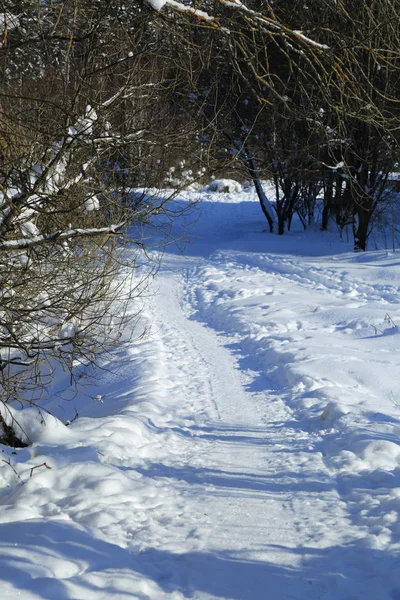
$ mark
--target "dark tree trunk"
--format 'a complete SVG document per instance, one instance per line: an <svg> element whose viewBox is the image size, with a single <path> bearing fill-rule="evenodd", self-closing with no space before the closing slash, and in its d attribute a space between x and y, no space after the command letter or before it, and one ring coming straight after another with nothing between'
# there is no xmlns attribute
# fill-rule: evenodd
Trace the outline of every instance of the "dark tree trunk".
<svg viewBox="0 0 400 600"><path fill-rule="evenodd" d="M248 154L246 161L249 174L254 184L261 208L264 215L269 225L270 233L273 233L274 225L274 221L267 207L270 204L266 196L261 183L255 164L254 160Z"/></svg>
<svg viewBox="0 0 400 600"><path fill-rule="evenodd" d="M283 215L279 215L278 218L278 235L283 235L285 231L285 219Z"/></svg>
<svg viewBox="0 0 400 600"><path fill-rule="evenodd" d="M372 211L362 206L358 206L355 214L356 216L354 226L354 251L365 251L367 247L368 236L369 234L370 223L372 215Z"/></svg>
<svg viewBox="0 0 400 600"><path fill-rule="evenodd" d="M327 231L330 218L333 206L333 173L328 173L325 191L324 196L324 205L322 215L322 231Z"/></svg>

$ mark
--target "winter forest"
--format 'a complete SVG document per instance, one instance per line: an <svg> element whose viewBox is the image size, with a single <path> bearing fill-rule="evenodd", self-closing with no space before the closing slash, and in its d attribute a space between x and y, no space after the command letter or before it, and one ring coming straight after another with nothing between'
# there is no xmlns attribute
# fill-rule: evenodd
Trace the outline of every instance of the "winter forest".
<svg viewBox="0 0 400 600"><path fill-rule="evenodd" d="M28 600L172 599L283 600L398 600L400 596L400 353L398 325L400 321L400 0L362 0L0 0L0 596Z"/></svg>

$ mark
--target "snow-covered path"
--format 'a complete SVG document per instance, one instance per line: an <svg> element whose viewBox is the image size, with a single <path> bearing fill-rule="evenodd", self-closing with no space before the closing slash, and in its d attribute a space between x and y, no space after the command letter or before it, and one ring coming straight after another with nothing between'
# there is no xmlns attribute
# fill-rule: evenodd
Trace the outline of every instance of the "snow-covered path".
<svg viewBox="0 0 400 600"><path fill-rule="evenodd" d="M400 299L400 264L396 255L380 252L354 256L335 236L299 232L283 238L267 235L257 204L249 193L205 196L185 257L174 247L168 248L140 322L150 333L140 341L116 349L95 382L87 383L79 396L52 408L61 421L80 415L68 428L47 416L44 428L41 417L30 433L36 444L13 453L4 448L4 458L12 462L0 468L0 597L33 600L219 599L239 600L400 600L400 505L400 354L399 347Z"/></svg>
<svg viewBox="0 0 400 600"><path fill-rule="evenodd" d="M177 557L169 556L158 581L169 581L164 587L167 591L181 590L185 597L206 598L229 598L241 600L305 598L325 599L385 597L379 570L387 567L374 552L365 551L356 543L365 535L352 521L346 502L342 499L335 476L327 468L320 448L323 444L319 428L304 428L282 397L283 385L279 393L253 383L257 374L252 368L240 369L240 362L249 358L237 336L225 331L217 333L205 324L191 319L195 285L204 292L204 283L199 284L199 270L210 272L210 263L201 259L182 273L166 269L160 277L154 323L164 349L163 372L169 374L167 387L183 413L183 422L177 418L171 427L178 437L183 434L188 448L179 467L169 464L170 456L146 469L144 474L179 482L184 501L185 524L180 541L175 538ZM280 355L279 364L283 373L290 367L284 363L291 358ZM215 320L221 330L222 317ZM299 285L308 283L304 277ZM258 360L253 356L253 366Z"/></svg>
<svg viewBox="0 0 400 600"><path fill-rule="evenodd" d="M331 529L339 523L342 528L345 515L337 493L324 470L320 453L313 453L315 435L301 430L293 423L291 412L280 399L268 393L254 393L251 389L251 377L241 372L234 356L226 347L229 340L225 337L217 336L213 330L188 318L189 305L182 305L182 287L176 274L166 271L161 279L155 312L158 316L154 322L163 347L163 372L170 375L161 380L170 392L179 403L185 425L177 418L172 428L175 434L190 439L180 465L168 464L170 457L143 470L147 476L178 481L184 501L185 527L176 543L177 558L163 553L165 571L159 577L167 591L181 590L185 597L206 598L230 598L239 600L273 598L337 598L337 574L320 572L324 558L313 562L316 547L329 546L332 539ZM190 290L194 284L187 274L184 287Z"/></svg>

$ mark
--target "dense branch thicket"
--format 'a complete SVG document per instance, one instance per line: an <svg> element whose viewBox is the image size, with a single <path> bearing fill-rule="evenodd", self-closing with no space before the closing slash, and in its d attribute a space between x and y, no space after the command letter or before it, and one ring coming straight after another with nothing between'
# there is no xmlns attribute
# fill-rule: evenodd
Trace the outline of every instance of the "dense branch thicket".
<svg viewBox="0 0 400 600"><path fill-rule="evenodd" d="M159 184L164 176L161 158L166 154L172 157L184 147L183 137L192 125L186 117L181 119L182 131L176 131L177 90L186 74L175 61L168 63L160 30L148 8L116 1L29 2L0 2L0 350L1 400L39 400L52 383L56 365L61 363L73 373L75 365L93 360L120 337L126 323L126 302L141 291L140 278L127 285L137 260L144 261L140 227L165 208L165 201L130 193L132 187ZM128 254L124 250L127 241L131 246Z"/></svg>

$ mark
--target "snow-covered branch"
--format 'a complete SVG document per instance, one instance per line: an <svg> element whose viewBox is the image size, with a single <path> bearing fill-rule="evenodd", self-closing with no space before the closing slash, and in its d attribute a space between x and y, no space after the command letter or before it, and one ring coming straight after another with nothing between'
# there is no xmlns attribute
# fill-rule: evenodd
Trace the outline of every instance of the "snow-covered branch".
<svg viewBox="0 0 400 600"><path fill-rule="evenodd" d="M329 45L318 42L305 35L300 31L291 29L285 25L272 18L268 17L260 12L250 8L240 0L219 0L221 5L230 10L243 14L249 21L249 30L260 25L271 33L278 34L283 38L292 42L298 40L304 45L323 51L329 50ZM161 11L165 6L176 11L190 15L200 20L208 23L226 33L230 33L234 35L233 30L229 23L229 18L225 19L222 15L215 16L209 12L175 0L147 0L148 4L157 11Z"/></svg>
<svg viewBox="0 0 400 600"><path fill-rule="evenodd" d="M119 232L123 228L126 223L122 221L121 223L102 228L92 228L84 229L78 228L65 231L58 231L48 234L35 235L26 239L21 239L0 241L0 250L23 250L42 245L51 242L67 240L72 238L81 237L89 237L109 235L113 235Z"/></svg>

